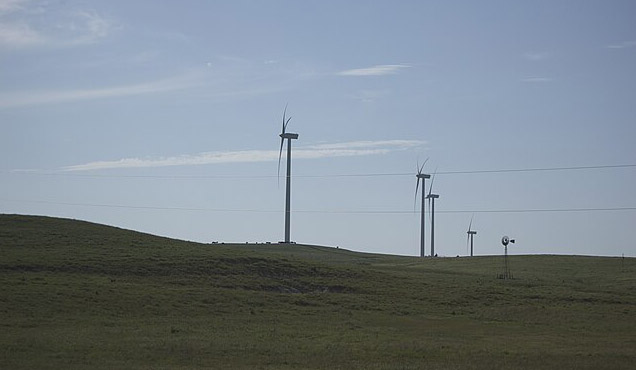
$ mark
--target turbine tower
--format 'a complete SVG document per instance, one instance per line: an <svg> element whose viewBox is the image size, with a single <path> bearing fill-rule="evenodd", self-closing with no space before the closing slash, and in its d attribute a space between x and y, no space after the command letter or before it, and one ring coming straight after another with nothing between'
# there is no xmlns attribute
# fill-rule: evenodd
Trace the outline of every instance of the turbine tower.
<svg viewBox="0 0 636 370"><path fill-rule="evenodd" d="M470 256L473 257L473 239L475 234L477 234L477 232L471 229L472 225L473 218L472 216L469 225L469 227L467 233L467 243L470 242Z"/></svg>
<svg viewBox="0 0 636 370"><path fill-rule="evenodd" d="M429 207L431 214L431 257L435 256L434 242L435 232L434 218L435 210L435 199L439 198L438 194L432 194L432 188L435 176L436 170L431 179L431 182L428 195L426 197L429 201Z"/></svg>
<svg viewBox="0 0 636 370"><path fill-rule="evenodd" d="M281 141L278 165L278 175L280 178L280 166L284 142L287 138L287 161L286 184L286 196L285 219L285 236L284 243L290 243L290 227L291 205L291 146L292 140L297 139L299 135L296 133L290 133L286 132L286 128L292 117L286 118L286 113L287 105L284 110L282 121L282 131L280 135Z"/></svg>
<svg viewBox="0 0 636 370"><path fill-rule="evenodd" d="M417 172L416 179L417 177L415 196L415 204L417 200L417 195L419 188L420 180L422 180L422 188L421 211L421 232L420 253L420 257L425 257L425 190L425 180L431 177L429 174L423 174L422 172L424 166L428 160L428 157L421 166L417 165Z"/></svg>

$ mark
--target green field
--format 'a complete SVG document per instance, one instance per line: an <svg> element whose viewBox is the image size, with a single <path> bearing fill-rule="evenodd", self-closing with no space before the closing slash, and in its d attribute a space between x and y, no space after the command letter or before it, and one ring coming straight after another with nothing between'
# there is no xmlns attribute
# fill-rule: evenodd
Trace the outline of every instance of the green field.
<svg viewBox="0 0 636 370"><path fill-rule="evenodd" d="M503 257L447 258L426 259L357 253L341 249L300 245L215 245L184 242L80 221L30 216L0 215L0 369L92 368L217 368L276 369L310 368L421 369L633 369L636 363L636 259L570 256L511 256L510 261L515 280L498 280Z"/></svg>

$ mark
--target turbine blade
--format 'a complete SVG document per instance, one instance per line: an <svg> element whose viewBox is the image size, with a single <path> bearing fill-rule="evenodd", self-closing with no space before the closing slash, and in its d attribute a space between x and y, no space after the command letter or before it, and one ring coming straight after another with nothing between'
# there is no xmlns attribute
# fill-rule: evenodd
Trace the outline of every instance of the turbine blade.
<svg viewBox="0 0 636 370"><path fill-rule="evenodd" d="M419 162L418 160L417 168L418 174L422 174L423 169L425 165L429 159L428 157L422 164L420 167Z"/></svg>
<svg viewBox="0 0 636 370"><path fill-rule="evenodd" d="M431 175L431 179L428 195L430 196L432 192L433 183L436 175L437 169L438 168L436 168L432 176Z"/></svg>
<svg viewBox="0 0 636 370"><path fill-rule="evenodd" d="M417 194L419 190L420 178L418 177L419 178L415 178L417 179L416 184L415 196L417 199Z"/></svg>
<svg viewBox="0 0 636 370"><path fill-rule="evenodd" d="M283 114L282 119L282 124L281 141L279 153L278 164L278 172L277 176L278 180L278 186L280 186L280 168L282 153L285 138L282 136L285 134L287 125L288 124L291 117L286 119L286 112L288 105L288 103L286 103Z"/></svg>
<svg viewBox="0 0 636 370"><path fill-rule="evenodd" d="M471 233L472 229L472 225L474 214L472 214L471 217L467 234L467 241L466 248L467 256L469 253L469 241L470 241L472 236Z"/></svg>
<svg viewBox="0 0 636 370"><path fill-rule="evenodd" d="M278 163L278 176L277 174L278 180L278 185L280 185L280 168L282 153L284 141L284 138L281 138L281 142L279 154Z"/></svg>
<svg viewBox="0 0 636 370"><path fill-rule="evenodd" d="M286 114L287 104L286 104L283 115L282 120L282 133L280 134L285 134L286 128ZM288 120L287 121L288 123Z"/></svg>
<svg viewBox="0 0 636 370"><path fill-rule="evenodd" d="M423 162L421 167L420 168L422 171L424 167L430 158L427 157L425 161Z"/></svg>
<svg viewBox="0 0 636 370"><path fill-rule="evenodd" d="M419 177L417 178L416 187L414 201L414 212L416 211L417 197L418 192L419 188L420 179Z"/></svg>
<svg viewBox="0 0 636 370"><path fill-rule="evenodd" d="M286 126L287 128L288 124L292 117L289 117L284 125L284 131L286 131Z"/></svg>

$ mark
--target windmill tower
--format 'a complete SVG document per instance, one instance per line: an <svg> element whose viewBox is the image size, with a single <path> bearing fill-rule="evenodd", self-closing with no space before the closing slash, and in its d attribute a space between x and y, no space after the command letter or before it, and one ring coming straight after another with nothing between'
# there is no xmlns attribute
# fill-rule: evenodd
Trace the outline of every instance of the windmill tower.
<svg viewBox="0 0 636 370"><path fill-rule="evenodd" d="M470 256L473 257L473 239L475 234L477 234L477 232L473 230L472 229L472 224L473 218L472 216L469 225L469 227L467 233L467 244L469 241L470 245Z"/></svg>
<svg viewBox="0 0 636 370"><path fill-rule="evenodd" d="M435 257L435 250L434 246L435 236L435 199L439 198L439 194L433 194L432 191L433 182L434 182L435 173L434 172L431 182L428 195L426 197L429 201L429 207L431 214L431 257Z"/></svg>
<svg viewBox="0 0 636 370"><path fill-rule="evenodd" d="M278 176L280 176L280 166L284 142L287 138L287 161L286 184L286 195L285 218L285 236L284 243L290 243L290 232L291 210L291 156L292 140L298 139L298 133L290 133L286 132L286 128L292 117L286 118L286 112L287 106L286 106L283 114L282 123L282 131L280 135L281 141L278 165Z"/></svg>
<svg viewBox="0 0 636 370"><path fill-rule="evenodd" d="M422 173L424 166L428 160L428 157L421 166L417 165L417 173L416 178L417 178L415 194L415 203L417 200L417 195L419 188L420 180L422 180L422 185L421 214L421 229L420 252L420 257L425 257L425 190L425 180L430 178L431 176L427 174Z"/></svg>
<svg viewBox="0 0 636 370"><path fill-rule="evenodd" d="M500 279L512 279L512 275L509 268L508 259L507 247L509 243L515 243L515 239L511 239L507 236L503 236L501 240L501 241L504 246L504 273L500 275L499 276Z"/></svg>

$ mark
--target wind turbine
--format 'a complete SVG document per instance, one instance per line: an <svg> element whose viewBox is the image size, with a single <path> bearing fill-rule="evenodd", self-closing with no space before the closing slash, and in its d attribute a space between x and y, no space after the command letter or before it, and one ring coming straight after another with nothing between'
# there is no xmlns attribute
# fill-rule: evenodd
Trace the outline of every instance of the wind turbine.
<svg viewBox="0 0 636 370"><path fill-rule="evenodd" d="M287 106L286 104L282 119L282 131L280 135L281 141L278 165L278 175L280 178L280 166L284 142L287 138L287 161L286 184L286 197L285 220L285 236L284 243L290 243L290 227L291 205L291 140L298 139L298 133L290 133L286 132L286 128L292 117L286 118L286 112Z"/></svg>
<svg viewBox="0 0 636 370"><path fill-rule="evenodd" d="M435 199L439 198L439 194L432 194L432 188L435 176L436 170L431 180L428 194L425 198L429 200L429 207L431 214L431 257L435 257L434 242L435 229L434 224Z"/></svg>
<svg viewBox="0 0 636 370"><path fill-rule="evenodd" d="M419 188L420 180L422 180L422 188L421 213L421 234L420 253L420 257L425 257L425 190L425 180L431 177L429 174L423 174L422 172L424 166L428 160L428 157L421 166L417 165L417 173L416 177L417 179L415 195L415 204L417 200L417 195Z"/></svg>
<svg viewBox="0 0 636 370"><path fill-rule="evenodd" d="M473 257L473 239L475 234L477 234L477 232L471 229L472 225L473 218L471 215L471 221L470 219L469 227L467 233L467 244L470 240L470 256Z"/></svg>

